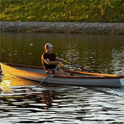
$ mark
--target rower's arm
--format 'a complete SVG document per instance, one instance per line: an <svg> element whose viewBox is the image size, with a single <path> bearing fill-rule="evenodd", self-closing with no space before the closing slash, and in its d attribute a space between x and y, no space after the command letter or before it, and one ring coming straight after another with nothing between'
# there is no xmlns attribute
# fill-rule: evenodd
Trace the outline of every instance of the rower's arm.
<svg viewBox="0 0 124 124"><path fill-rule="evenodd" d="M44 62L49 65L56 64L62 63L59 61L50 61L49 59L45 59Z"/></svg>
<svg viewBox="0 0 124 124"><path fill-rule="evenodd" d="M62 58L56 57L56 60L59 61L63 62L65 60Z"/></svg>

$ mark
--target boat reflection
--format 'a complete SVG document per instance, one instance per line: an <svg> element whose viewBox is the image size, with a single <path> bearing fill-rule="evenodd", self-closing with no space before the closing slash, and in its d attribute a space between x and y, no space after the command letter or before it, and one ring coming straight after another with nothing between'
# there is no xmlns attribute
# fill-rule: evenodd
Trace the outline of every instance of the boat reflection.
<svg viewBox="0 0 124 124"><path fill-rule="evenodd" d="M3 76L2 81L0 87L1 91L0 89L0 93L1 97L3 95L4 97L8 97L8 93L10 97L18 101L19 100L20 102L20 100L25 103L29 103L24 105L26 106L24 107L30 107L37 108L37 107L41 109L47 109L52 106L53 94L53 92L46 87L33 87L31 88L32 85L37 85L37 82L35 82L28 80L20 78L15 76L13 77L7 76ZM30 103L34 102L33 103L33 104Z"/></svg>
<svg viewBox="0 0 124 124"><path fill-rule="evenodd" d="M20 86L30 85L34 85L37 83L29 80L28 80L15 76L6 75L2 77L1 87L0 87L2 90L3 91L8 91L13 90L9 88L11 87L18 86L22 87Z"/></svg>

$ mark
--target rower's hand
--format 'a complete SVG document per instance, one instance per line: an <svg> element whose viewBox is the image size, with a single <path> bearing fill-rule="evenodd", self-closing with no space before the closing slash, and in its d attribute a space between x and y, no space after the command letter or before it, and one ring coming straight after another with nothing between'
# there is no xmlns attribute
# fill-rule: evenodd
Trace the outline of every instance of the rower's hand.
<svg viewBox="0 0 124 124"><path fill-rule="evenodd" d="M59 61L57 61L57 64L63 64L63 62Z"/></svg>
<svg viewBox="0 0 124 124"><path fill-rule="evenodd" d="M59 61L64 62L65 60L63 58L59 58Z"/></svg>

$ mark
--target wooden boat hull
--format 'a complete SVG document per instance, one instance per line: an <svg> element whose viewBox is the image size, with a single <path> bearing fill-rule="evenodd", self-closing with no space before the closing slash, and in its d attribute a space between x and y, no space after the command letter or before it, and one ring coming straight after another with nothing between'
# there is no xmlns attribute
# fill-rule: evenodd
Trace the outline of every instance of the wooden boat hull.
<svg viewBox="0 0 124 124"><path fill-rule="evenodd" d="M86 72L70 71L66 71L66 72L71 74L71 76L52 76L47 79L46 82L52 83L63 84L73 85L88 86L97 86L114 87L119 87L124 86L124 76L120 76L116 75L106 74L92 73ZM12 75L21 77L27 79L39 82L41 81L47 76L44 71L42 67L32 66L19 65L11 64L5 64L1 63L2 73L5 75Z"/></svg>

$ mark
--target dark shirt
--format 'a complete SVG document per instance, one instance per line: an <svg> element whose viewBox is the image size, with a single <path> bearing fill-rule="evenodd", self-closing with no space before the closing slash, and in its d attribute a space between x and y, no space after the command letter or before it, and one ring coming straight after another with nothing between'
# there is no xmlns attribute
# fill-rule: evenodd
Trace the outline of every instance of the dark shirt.
<svg viewBox="0 0 124 124"><path fill-rule="evenodd" d="M51 61L55 61L56 59L56 55L51 53L52 54L45 53L43 54L42 55L42 64L44 68L45 72L46 71L49 69L55 68L57 66L55 64L49 65L43 61L46 59L49 59Z"/></svg>

